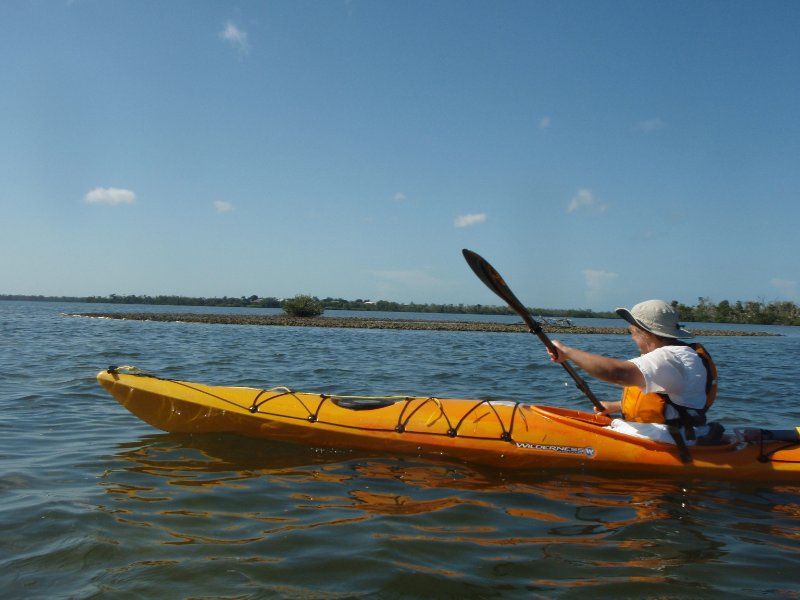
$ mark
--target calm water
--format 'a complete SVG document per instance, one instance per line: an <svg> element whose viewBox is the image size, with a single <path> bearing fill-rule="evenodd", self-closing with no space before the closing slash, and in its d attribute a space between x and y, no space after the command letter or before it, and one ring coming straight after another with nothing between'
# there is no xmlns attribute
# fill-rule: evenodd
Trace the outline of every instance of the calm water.
<svg viewBox="0 0 800 600"><path fill-rule="evenodd" d="M111 364L132 364L158 374L207 382L357 394L432 394L443 396L510 398L589 409L562 369L549 363L537 338L527 334L391 331L236 326L116 321L63 317L62 312L133 308L67 304L0 302L0 528L0 591L4 598L445 598L800 597L800 485L762 485L705 481L641 480L552 472L508 473L418 458L317 451L226 436L171 435L154 430L125 411L94 382L94 373ZM721 394L713 413L729 427L800 425L800 330L783 327L783 337L704 338L722 373ZM626 358L635 348L627 336L572 336L567 340L586 349ZM614 392L607 386L590 382L600 397Z"/></svg>

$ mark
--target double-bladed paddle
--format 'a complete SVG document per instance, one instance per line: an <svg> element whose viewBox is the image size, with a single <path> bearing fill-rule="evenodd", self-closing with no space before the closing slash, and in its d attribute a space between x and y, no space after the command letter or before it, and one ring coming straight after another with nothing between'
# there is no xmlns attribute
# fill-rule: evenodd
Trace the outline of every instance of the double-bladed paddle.
<svg viewBox="0 0 800 600"><path fill-rule="evenodd" d="M532 317L530 313L518 299L507 285L500 274L484 259L476 253L467 249L463 249L463 254L468 264L481 281L490 289L507 303L516 313L520 315L532 333L536 335L553 355L558 357L558 351L549 338L544 332L540 324ZM570 364L565 361L562 365L573 380L578 388L582 391L598 410L603 411L605 408Z"/></svg>

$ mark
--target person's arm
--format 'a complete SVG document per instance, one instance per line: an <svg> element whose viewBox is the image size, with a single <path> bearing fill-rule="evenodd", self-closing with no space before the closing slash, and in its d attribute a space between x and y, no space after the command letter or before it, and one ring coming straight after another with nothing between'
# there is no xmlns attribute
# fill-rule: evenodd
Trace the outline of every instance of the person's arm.
<svg viewBox="0 0 800 600"><path fill-rule="evenodd" d="M600 410L595 407L595 412L605 415L615 414L613 413L621 412L622 401L600 401L604 408L604 410Z"/></svg>
<svg viewBox="0 0 800 600"><path fill-rule="evenodd" d="M568 360L575 364L590 375L604 381L622 386L636 386L644 389L646 383L643 375L637 366L633 363L587 352L571 347L557 341L553 341L553 345L557 348L558 352L557 358L550 353L551 360L560 364Z"/></svg>

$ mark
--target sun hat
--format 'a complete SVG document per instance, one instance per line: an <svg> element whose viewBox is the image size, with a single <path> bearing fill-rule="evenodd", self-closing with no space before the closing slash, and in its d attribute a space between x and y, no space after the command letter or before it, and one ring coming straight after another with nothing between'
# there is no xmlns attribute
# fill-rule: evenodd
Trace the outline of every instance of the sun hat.
<svg viewBox="0 0 800 600"><path fill-rule="evenodd" d="M631 310L624 308L618 308L615 312L629 323L658 336L670 338L693 338L692 334L683 328L678 321L678 312L664 301L655 299L645 301L635 305Z"/></svg>

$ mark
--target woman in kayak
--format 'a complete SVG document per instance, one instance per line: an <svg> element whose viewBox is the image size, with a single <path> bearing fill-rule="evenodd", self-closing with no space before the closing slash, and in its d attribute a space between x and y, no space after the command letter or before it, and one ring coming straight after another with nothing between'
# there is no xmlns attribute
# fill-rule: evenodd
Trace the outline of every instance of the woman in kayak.
<svg viewBox="0 0 800 600"><path fill-rule="evenodd" d="M679 324L678 315L674 308L661 300L648 300L634 306L631 310L620 308L615 312L630 324L628 330L642 355L625 361L583 351L556 341L557 355L550 352L551 360L558 363L570 361L594 377L624 387L620 401L602 403L605 409L602 414L622 413L623 419L615 419L610 427L618 431L661 441L681 443L678 432L691 443L699 436L707 436L709 428L705 423L705 413L716 395L716 368L704 348L698 344L687 344L678 340L694 337Z"/></svg>

